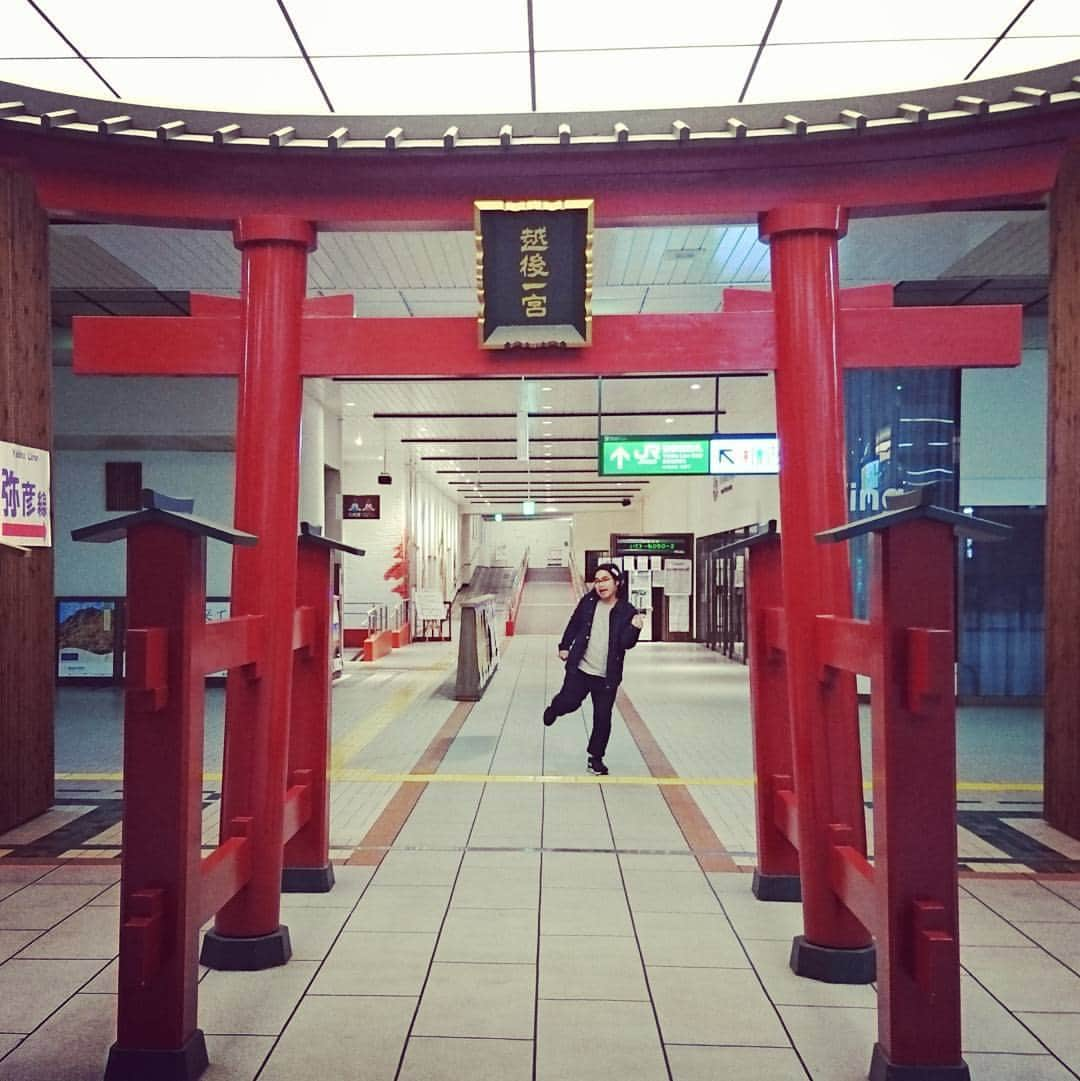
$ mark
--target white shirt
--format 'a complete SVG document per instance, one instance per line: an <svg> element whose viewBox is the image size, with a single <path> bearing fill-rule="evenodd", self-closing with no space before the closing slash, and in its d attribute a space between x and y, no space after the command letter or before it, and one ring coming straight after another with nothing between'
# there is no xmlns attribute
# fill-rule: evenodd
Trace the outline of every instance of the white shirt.
<svg viewBox="0 0 1080 1081"><path fill-rule="evenodd" d="M590 635L584 655L578 665L579 672L596 676L606 676L606 671L609 640L610 617L615 605L598 600L594 610Z"/></svg>

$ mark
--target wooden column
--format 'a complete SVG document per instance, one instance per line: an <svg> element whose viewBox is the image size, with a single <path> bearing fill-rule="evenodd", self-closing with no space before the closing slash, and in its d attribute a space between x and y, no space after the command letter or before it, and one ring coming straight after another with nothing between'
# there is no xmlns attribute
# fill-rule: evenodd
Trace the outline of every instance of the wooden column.
<svg viewBox="0 0 1080 1081"><path fill-rule="evenodd" d="M1076 706L1077 674L1080 670L1080 485L1076 476L1080 465L1080 142L1066 152L1052 196L1050 222L1051 265L1049 339L1047 503L1045 604L1046 608L1045 781L1045 817L1049 825L1080 839L1080 714Z"/></svg>
<svg viewBox="0 0 1080 1081"><path fill-rule="evenodd" d="M48 809L53 799L54 748L53 727L55 647L52 549L36 548L26 553L0 544L0 833ZM0 159L0 440L52 450L52 384L47 258L47 220L37 201L32 179Z"/></svg>

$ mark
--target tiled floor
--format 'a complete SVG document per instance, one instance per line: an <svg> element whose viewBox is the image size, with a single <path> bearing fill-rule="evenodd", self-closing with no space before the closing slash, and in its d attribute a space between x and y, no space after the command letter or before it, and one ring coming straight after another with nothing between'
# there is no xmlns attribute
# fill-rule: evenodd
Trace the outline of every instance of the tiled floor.
<svg viewBox="0 0 1080 1081"><path fill-rule="evenodd" d="M416 645L360 670L335 689L333 837L337 884L329 895L285 895L282 910L295 950L289 965L259 974L203 972L198 1016L212 1057L207 1081L293 1081L304 1076L379 1081L626 1079L630 1081L708 1081L728 1077L846 1081L865 1077L877 1029L874 988L823 984L798 978L787 968L791 938L802 931L799 905L757 903L750 891L754 847L746 672L697 647L644 645L628 657L626 688L630 703L683 780L735 869L705 873L624 724L617 717L603 784L584 774L585 718L573 715L544 730L538 714L560 678L552 637L511 639L494 682L465 718L435 772L406 780L457 705L446 694L452 646ZM100 759L65 770L56 812L0 840L0 946L0 1081L79 1081L100 1078L115 1028L118 886L116 805L120 784L103 742ZM1069 867L1078 852L1037 817L1039 793L1031 787L1039 766L1014 754L1008 776L993 773L992 752L968 731L972 769L961 763L962 860L971 867L1025 872L1012 878L967 874L961 880L965 1058L976 1081L1080 1077L1080 879L1036 877L1026 859L1052 858ZM373 830L403 784L422 794L391 843ZM83 858L78 863L24 862L50 846ZM206 844L213 844L217 784L207 777ZM1017 836L1036 847L1012 849Z"/></svg>

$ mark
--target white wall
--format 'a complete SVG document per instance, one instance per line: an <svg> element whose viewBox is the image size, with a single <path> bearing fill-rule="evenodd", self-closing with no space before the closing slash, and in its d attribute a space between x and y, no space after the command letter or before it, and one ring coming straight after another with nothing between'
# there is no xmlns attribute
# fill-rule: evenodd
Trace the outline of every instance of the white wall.
<svg viewBox="0 0 1080 1081"><path fill-rule="evenodd" d="M960 477L959 500L962 505L1036 506L1046 504L1046 467L1048 363L1045 320L1031 319L1025 321L1025 337L1021 366L1010 369L973 369L962 372L960 439Z"/></svg>
<svg viewBox="0 0 1080 1081"><path fill-rule="evenodd" d="M502 566L516 567L521 563L527 549L529 556L529 566L540 568L547 566L550 552L557 552L561 554L562 565L566 565L570 550L571 534L571 519L567 517L524 520L517 519L487 523L491 563Z"/></svg>
<svg viewBox="0 0 1080 1081"><path fill-rule="evenodd" d="M72 542L71 530L121 515L105 510L105 461L142 461L142 485L178 497L194 497L197 515L229 526L233 519L234 456L230 453L207 453L160 451L60 451L53 457L55 573L56 595L124 595L126 591L126 541L105 544ZM207 595L229 595L232 547L210 539L207 543Z"/></svg>
<svg viewBox="0 0 1080 1081"><path fill-rule="evenodd" d="M409 588L441 591L445 599L452 599L462 580L460 505L420 475L405 460L399 447L391 447L385 461L394 483L386 486L377 485L377 476L383 472L383 457L346 460L342 478L343 494L376 494L380 495L380 520L343 522L343 541L366 550L363 558L345 557L345 600L347 604L362 602L395 603L401 596L392 591L396 581L383 577L404 551L408 562Z"/></svg>

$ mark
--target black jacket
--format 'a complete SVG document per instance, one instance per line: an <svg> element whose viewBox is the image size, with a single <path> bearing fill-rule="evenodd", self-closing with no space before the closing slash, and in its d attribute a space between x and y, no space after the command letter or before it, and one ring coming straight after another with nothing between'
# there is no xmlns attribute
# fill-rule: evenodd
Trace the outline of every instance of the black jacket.
<svg viewBox="0 0 1080 1081"><path fill-rule="evenodd" d="M605 685L614 689L621 682L625 651L636 646L641 631L630 622L637 611L628 601L618 598L610 615L608 652L606 666ZM594 611L600 599L593 590L589 590L578 603L564 631L558 647L560 651L567 650L569 654L566 664L568 670L575 669L584 656L591 632Z"/></svg>

